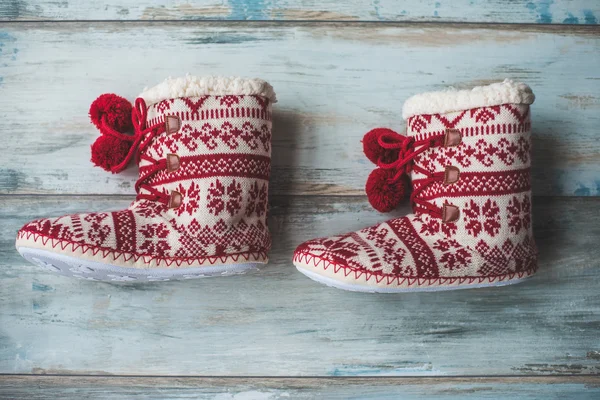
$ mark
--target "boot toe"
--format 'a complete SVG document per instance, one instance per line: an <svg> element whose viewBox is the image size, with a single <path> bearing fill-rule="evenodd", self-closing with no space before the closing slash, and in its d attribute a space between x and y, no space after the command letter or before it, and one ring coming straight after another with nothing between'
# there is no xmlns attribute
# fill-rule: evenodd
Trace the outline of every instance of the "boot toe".
<svg viewBox="0 0 600 400"><path fill-rule="evenodd" d="M75 242L73 232L72 226L60 222L61 219L67 218L67 216L61 217L41 218L27 223L18 231L16 239L16 247L19 251L23 248L39 248L51 251L61 247L61 242Z"/></svg>
<svg viewBox="0 0 600 400"><path fill-rule="evenodd" d="M342 235L311 240L302 244L295 250L293 258L294 264L299 271L310 278L326 285L352 291L377 292L394 291L410 277L412 260L401 242L396 242L394 252L389 252L390 241L385 238L390 230L382 224L363 230ZM370 246L364 238L369 237L373 238L378 235L381 239L378 246Z"/></svg>
<svg viewBox="0 0 600 400"><path fill-rule="evenodd" d="M83 231L81 220L87 217L95 219L102 218L107 213L93 213L91 214L81 214L37 219L26 224L18 231L15 246L18 252L28 261L41 267L47 271L79 277L83 279L96 280L92 275L84 276L95 271L84 264L80 257L89 250L91 254L97 254L102 249L94 244L94 236ZM106 230L97 225L100 237L106 239Z"/></svg>

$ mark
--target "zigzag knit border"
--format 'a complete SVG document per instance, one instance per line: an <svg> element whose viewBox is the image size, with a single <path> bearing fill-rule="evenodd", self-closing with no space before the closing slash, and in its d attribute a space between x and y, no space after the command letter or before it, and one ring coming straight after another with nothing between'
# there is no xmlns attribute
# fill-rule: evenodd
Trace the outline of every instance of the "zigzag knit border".
<svg viewBox="0 0 600 400"><path fill-rule="evenodd" d="M348 277L352 272L356 281L364 275L367 283L373 278L377 284L383 283L388 286L396 286L400 287L415 286L425 287L432 286L440 286L489 283L508 281L533 275L537 269L537 264L526 270L503 275L494 276L476 277L469 276L461 277L448 277L428 278L388 276L384 275L369 273L368 271L358 270L348 266L341 265L314 255L303 253L295 253L293 259L294 263L299 262L316 268L320 266L325 270L332 267L335 275L342 271L344 277Z"/></svg>
<svg viewBox="0 0 600 400"><path fill-rule="evenodd" d="M79 251L79 254L90 254L93 256L101 255L102 259L108 262L119 261L125 262L142 260L146 264L156 263L156 267L160 267L162 263L167 267L171 267L175 264L174 268L183 266L195 266L229 264L245 261L265 262L268 259L266 251L232 254L220 256L183 258L175 258L158 257L147 255L141 255L110 249L88 245L71 241L53 238L37 233L26 231L19 231L17 235L17 240L31 240L33 237L33 243L40 243L46 248L66 250L73 252ZM141 268L131 264L126 267ZM24 244L17 243L17 247Z"/></svg>

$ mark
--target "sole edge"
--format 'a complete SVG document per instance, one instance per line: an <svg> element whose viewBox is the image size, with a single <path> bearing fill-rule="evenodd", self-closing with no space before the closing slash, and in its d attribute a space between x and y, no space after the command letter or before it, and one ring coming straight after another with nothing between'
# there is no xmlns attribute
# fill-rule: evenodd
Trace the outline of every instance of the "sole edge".
<svg viewBox="0 0 600 400"><path fill-rule="evenodd" d="M320 283L337 289L355 292L372 293L400 293L423 292L434 292L454 290L472 289L481 288L506 286L516 284L532 278L533 274L521 278L496 282L465 284L442 286L412 287L382 287L367 285L354 284L342 282L330 277L322 275L316 272L311 271L295 264L297 270L309 278Z"/></svg>
<svg viewBox="0 0 600 400"><path fill-rule="evenodd" d="M122 267L110 264L105 264L100 262L77 258L37 248L17 247L18 252L28 261L48 271L65 276L86 280L117 283L118 282L150 282L180 280L196 279L209 277L235 275L246 273L251 270L255 270L264 263L253 262L249 263L194 267L172 268L134 268Z"/></svg>

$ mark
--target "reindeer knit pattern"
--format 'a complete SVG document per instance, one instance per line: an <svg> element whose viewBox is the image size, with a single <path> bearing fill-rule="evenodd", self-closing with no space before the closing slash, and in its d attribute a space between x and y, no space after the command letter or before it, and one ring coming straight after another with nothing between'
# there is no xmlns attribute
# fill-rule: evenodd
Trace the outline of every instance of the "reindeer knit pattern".
<svg viewBox="0 0 600 400"><path fill-rule="evenodd" d="M312 278L333 286L351 290L372 291L436 290L512 283L533 274L537 265L537 253L532 234L530 165L531 161L531 128L529 103L533 102L533 94L526 104L483 102L483 106L435 114L436 106L430 107L433 113L409 115L407 119L407 135L415 141L441 140L414 157L410 176L419 201L429 203L432 210L441 210L441 215L420 211L351 233L309 241L299 246L294 255L294 262L298 269ZM450 146L443 145L451 134L459 136L459 144Z"/></svg>
<svg viewBox="0 0 600 400"><path fill-rule="evenodd" d="M25 225L18 234L17 247L37 248L72 257L103 263L115 267L150 269L169 269L247 263L266 263L271 241L266 222L271 152L271 98L258 94L228 93L218 95L210 94L191 97L167 96L145 106L147 126L166 127L145 146L140 148L139 174L142 185L138 187L138 198L127 209L113 212L86 213L36 220ZM152 196L171 199L169 204L152 200Z"/></svg>

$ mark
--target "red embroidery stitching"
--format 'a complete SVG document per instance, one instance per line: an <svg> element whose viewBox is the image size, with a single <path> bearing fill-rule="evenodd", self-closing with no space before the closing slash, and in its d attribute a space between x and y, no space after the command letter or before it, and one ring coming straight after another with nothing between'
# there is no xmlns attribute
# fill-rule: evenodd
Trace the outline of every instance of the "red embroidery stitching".
<svg viewBox="0 0 600 400"><path fill-rule="evenodd" d="M240 98L240 96L232 95L226 95L224 96L216 96L216 98L220 99L220 104L223 105L227 106L229 108L234 104L239 104Z"/></svg>
<svg viewBox="0 0 600 400"><path fill-rule="evenodd" d="M221 254L205 257L159 257L146 254L139 254L116 250L111 248L92 246L82 243L64 239L58 239L43 235L39 233L28 231L23 229L17 233L17 238L38 241L44 245L50 243L51 249L59 248L64 250L69 247L72 252L79 250L84 254L89 252L93 255L101 254L102 258L109 262L116 261L121 259L126 262L142 259L148 264L152 261L156 261L158 265L163 265L170 266L175 263L178 266L185 264L191 265L208 263L213 264L217 263L236 262L240 260L253 261L265 260L267 257L268 246L254 252L245 252Z"/></svg>
<svg viewBox="0 0 600 400"><path fill-rule="evenodd" d="M150 255L154 255L164 257L167 250L171 249L170 245L168 244L167 239L169 232L166 225L162 223L145 224L140 230L140 232L145 238L139 250L147 251Z"/></svg>
<svg viewBox="0 0 600 400"><path fill-rule="evenodd" d="M270 176L270 158L265 156L244 154L212 154L206 155L180 157L180 165L179 169L173 172L162 171L147 180L149 184L155 186L178 181L182 179L194 179L210 177L223 177L227 176L259 179L268 181ZM153 171L152 166L140 167L140 174L143 176Z"/></svg>
<svg viewBox="0 0 600 400"><path fill-rule="evenodd" d="M496 118L496 116L500 114L500 106L493 106L491 107L485 107L473 109L470 110L470 117L474 118L475 122L480 122L487 125L487 122L492 121Z"/></svg>
<svg viewBox="0 0 600 400"><path fill-rule="evenodd" d="M435 183L423 190L420 197L425 200L429 200L440 197L485 196L497 196L516 193L520 193L531 189L530 175L530 169L528 169L493 172L461 172L459 181L451 185L444 185L441 183ZM419 187L422 181L419 178L412 181L414 187Z"/></svg>
<svg viewBox="0 0 600 400"><path fill-rule="evenodd" d="M442 256L440 257L440 261L444 267L451 271L467 267L471 261L471 253L465 248L459 244L456 240L450 239L442 239L437 241L432 247L443 252Z"/></svg>
<svg viewBox="0 0 600 400"><path fill-rule="evenodd" d="M416 265L417 275L426 278L431 278L439 276L439 272L437 266L434 255L428 245L423 240L415 230L408 218L399 218L388 221L388 225L391 226L397 236L404 244L411 253Z"/></svg>
<svg viewBox="0 0 600 400"><path fill-rule="evenodd" d="M255 181L252 185L250 190L246 208L245 215L248 217L255 213L257 216L261 216L262 214L266 212L267 204L267 183L264 184L259 188L258 182Z"/></svg>
<svg viewBox="0 0 600 400"><path fill-rule="evenodd" d="M116 247L126 252L135 252L137 244L136 241L136 232L135 219L132 210L124 210L111 213L115 229ZM148 204L159 205L164 210L164 206L160 203L152 202L148 201L144 201L144 204Z"/></svg>
<svg viewBox="0 0 600 400"><path fill-rule="evenodd" d="M198 211L199 207L200 193L200 189L196 182L192 182L187 188L180 184L179 185L177 191L182 194L182 203L179 207L174 210L176 214L180 216L185 213L192 215Z"/></svg>
<svg viewBox="0 0 600 400"><path fill-rule="evenodd" d="M521 203L515 195L509 202L507 209L509 213L509 226L511 232L517 234L523 229L527 230L530 228L531 218L531 205L530 201L529 196L524 196L523 200Z"/></svg>
<svg viewBox="0 0 600 400"><path fill-rule="evenodd" d="M469 205L463 209L463 212L466 217L465 227L468 233L475 237L476 237L483 231L487 232L492 237L496 236L500 231L500 209L495 201L488 199L481 207L471 199Z"/></svg>
<svg viewBox="0 0 600 400"><path fill-rule="evenodd" d="M235 181L235 178L226 188L218 179L212 183L208 191L208 210L214 215L220 215L225 209L233 217L241 208L242 196L242 192L240 183Z"/></svg>

